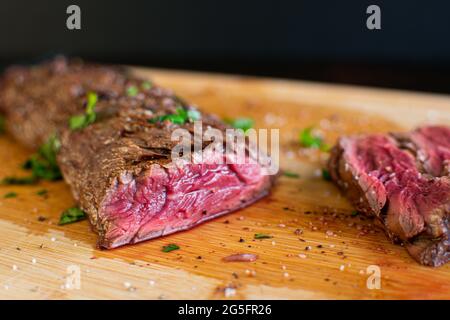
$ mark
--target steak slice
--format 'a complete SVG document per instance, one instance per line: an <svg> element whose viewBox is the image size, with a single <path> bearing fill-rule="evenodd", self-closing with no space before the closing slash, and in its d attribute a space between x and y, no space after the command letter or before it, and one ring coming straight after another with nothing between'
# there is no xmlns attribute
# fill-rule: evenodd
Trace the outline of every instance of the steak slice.
<svg viewBox="0 0 450 320"><path fill-rule="evenodd" d="M55 133L59 136L61 144L57 160L65 180L70 186L74 197L81 209L86 212L93 227L99 236L98 245L104 248L112 248L153 238L188 229L206 221L246 206L268 194L274 178L265 174L264 168L247 153L243 164L234 164L224 161L232 156L229 151L209 150L206 142L202 162L172 161L171 150L179 142L170 140L173 130L184 128L193 136L194 123L190 121L178 124L168 121L152 121L160 116L175 114L179 109L198 112L196 108L187 104L168 90L129 75L122 68L88 64L76 60L68 61L62 57L38 66L9 68L1 81L0 92L0 111L6 114L8 130L22 143L35 149ZM79 130L69 130L68 123L70 116L84 114L87 92L95 92L98 98L95 123ZM201 113L201 128L214 128L223 132L228 127L215 116Z"/></svg>
<svg viewBox="0 0 450 320"><path fill-rule="evenodd" d="M450 176L448 175L450 128L442 126L429 126L407 133L386 135L380 134L341 137L332 151L329 163L330 176L359 211L376 217L392 240L404 243L410 254L419 262L426 265L437 266L447 263L450 255L449 226L450 200Z"/></svg>
<svg viewBox="0 0 450 320"><path fill-rule="evenodd" d="M429 126L425 127L419 128L410 133L394 134L400 143L401 147L409 149L415 154L422 171L430 174L434 176L446 176L450 175L450 132L448 127L442 126Z"/></svg>

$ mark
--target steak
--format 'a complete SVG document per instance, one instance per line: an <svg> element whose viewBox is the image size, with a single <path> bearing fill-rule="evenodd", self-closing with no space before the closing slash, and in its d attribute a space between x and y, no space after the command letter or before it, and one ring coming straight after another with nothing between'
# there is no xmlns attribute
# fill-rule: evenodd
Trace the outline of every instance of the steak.
<svg viewBox="0 0 450 320"><path fill-rule="evenodd" d="M16 139L28 147L37 148L56 132L61 144L58 154L57 161L65 181L69 184L77 204L86 212L93 227L99 236L98 245L104 248L111 248L134 243L188 229L206 221L246 206L267 195L274 179L264 173L264 169L247 151L244 164L235 164L224 161L230 158L230 152L215 149L206 151L207 143L203 145L205 151L202 162L187 162L173 161L171 151L179 141L171 141L171 133L181 127L194 136L194 121L179 122L173 121L153 121L162 117L175 114L180 110L200 112L176 96L172 91L132 76L120 67L87 64L78 60L69 60L60 57L41 65L30 67L14 67L9 69L2 78L0 88L0 111L6 115L8 129ZM85 113L88 92L94 92L98 98L95 108L96 116L95 122L79 130L70 130L68 125L70 117ZM201 128L214 128L224 132L228 127L215 116L201 112Z"/></svg>
<svg viewBox="0 0 450 320"><path fill-rule="evenodd" d="M450 255L450 237L449 224L450 202L450 128L445 126L426 126L407 133L378 134L341 137L332 151L328 166L333 180L358 210L368 215L376 217L390 238L395 242L403 243L413 258L424 265L439 266L448 262Z"/></svg>

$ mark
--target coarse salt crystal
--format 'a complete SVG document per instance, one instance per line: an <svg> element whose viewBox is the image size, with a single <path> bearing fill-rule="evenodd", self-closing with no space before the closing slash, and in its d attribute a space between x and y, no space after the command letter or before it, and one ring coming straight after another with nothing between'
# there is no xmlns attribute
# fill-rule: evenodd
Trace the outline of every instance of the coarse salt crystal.
<svg viewBox="0 0 450 320"><path fill-rule="evenodd" d="M344 271L345 267L344 265L341 265L339 268L340 271Z"/></svg>
<svg viewBox="0 0 450 320"><path fill-rule="evenodd" d="M256 271L255 270L251 270L247 269L245 271L246 275L250 276L254 276L256 275Z"/></svg>
<svg viewBox="0 0 450 320"><path fill-rule="evenodd" d="M31 262L33 263L31 264L36 264L37 260L34 258L32 258Z"/></svg>
<svg viewBox="0 0 450 320"><path fill-rule="evenodd" d="M235 295L236 294L236 290L233 288L227 287L226 289L225 287L224 293L225 297L231 297Z"/></svg>
<svg viewBox="0 0 450 320"><path fill-rule="evenodd" d="M264 120L266 124L271 125L275 123L276 121L276 116L270 113L269 113L265 115Z"/></svg>
<svg viewBox="0 0 450 320"><path fill-rule="evenodd" d="M306 259L308 257L304 254L299 254L298 256L303 259Z"/></svg>

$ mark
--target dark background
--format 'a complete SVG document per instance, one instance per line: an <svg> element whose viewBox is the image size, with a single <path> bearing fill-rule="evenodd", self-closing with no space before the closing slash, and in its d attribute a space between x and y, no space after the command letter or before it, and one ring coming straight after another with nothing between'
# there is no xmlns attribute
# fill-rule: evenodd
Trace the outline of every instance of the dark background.
<svg viewBox="0 0 450 320"><path fill-rule="evenodd" d="M90 60L161 67L270 76L342 83L346 83L450 93L450 1L405 1L401 0L379 1L270 1L158 0L94 1L64 0L46 1L2 0L0 4L0 66L16 63L36 62L58 53L82 57ZM371 4L380 5L382 13L382 30L371 31L366 28L366 7ZM81 7L82 31L69 31L66 27L66 7L74 3Z"/></svg>

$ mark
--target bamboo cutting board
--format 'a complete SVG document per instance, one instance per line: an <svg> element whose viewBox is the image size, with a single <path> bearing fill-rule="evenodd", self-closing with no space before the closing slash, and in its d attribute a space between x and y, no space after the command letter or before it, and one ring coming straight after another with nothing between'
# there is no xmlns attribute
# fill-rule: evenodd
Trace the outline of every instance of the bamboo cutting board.
<svg viewBox="0 0 450 320"><path fill-rule="evenodd" d="M255 118L257 128L280 128L281 168L300 174L299 178L281 176L271 195L250 207L206 223L192 230L139 244L108 251L95 249L96 237L86 221L64 226L57 225L60 212L74 204L69 189L63 182L43 182L35 186L0 186L0 298L53 299L241 299L330 299L450 298L450 265L435 269L421 266L414 262L402 247L391 244L381 230L373 227L370 219L351 215L353 209L333 185L320 177L320 169L327 155L299 148L298 134L301 129L311 126L321 130L330 145L338 135L357 132L383 132L391 130L405 130L424 123L450 123L450 97L309 83L134 68L134 72L153 80L163 86L173 88L179 95L209 111L228 118L244 116ZM8 135L0 137L0 177L21 173L20 164L32 153L15 143ZM234 253L255 253L260 257L254 263L223 262L222 258ZM367 285L369 265L378 267L381 274L381 288L369 289ZM168 253L161 252L161 247L170 243L178 244L182 249ZM272 234L272 239L254 240L254 233ZM7 192L17 192L17 198L3 198ZM37 194L40 189L48 189L46 197Z"/></svg>

